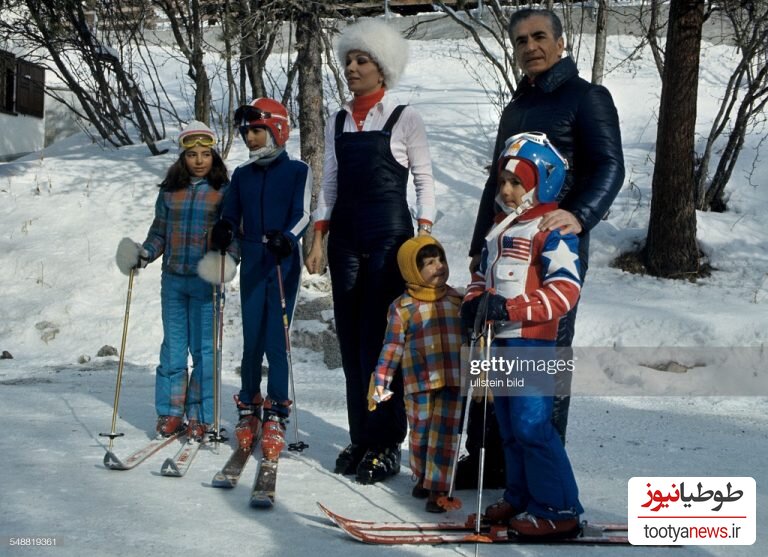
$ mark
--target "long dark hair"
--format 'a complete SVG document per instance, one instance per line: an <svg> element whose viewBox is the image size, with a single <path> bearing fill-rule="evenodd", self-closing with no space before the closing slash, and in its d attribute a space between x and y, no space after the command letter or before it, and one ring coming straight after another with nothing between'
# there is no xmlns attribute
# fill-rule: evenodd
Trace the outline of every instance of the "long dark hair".
<svg viewBox="0 0 768 557"><path fill-rule="evenodd" d="M159 187L168 191L177 191L185 188L190 184L191 178L186 166L185 157L185 151L182 151L177 160L170 167L163 182L159 184ZM213 160L212 167L206 178L213 189L218 190L230 181L224 161L215 149L211 149Z"/></svg>

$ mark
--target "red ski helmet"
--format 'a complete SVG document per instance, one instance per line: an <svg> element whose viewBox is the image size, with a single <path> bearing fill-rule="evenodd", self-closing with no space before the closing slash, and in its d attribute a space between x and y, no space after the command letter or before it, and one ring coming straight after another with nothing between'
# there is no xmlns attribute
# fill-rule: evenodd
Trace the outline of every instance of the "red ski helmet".
<svg viewBox="0 0 768 557"><path fill-rule="evenodd" d="M280 102L269 98L256 98L247 105L243 105L236 110L234 117L235 122L243 137L249 128L260 127L268 129L271 133L276 145L280 147L284 146L289 137L290 129L287 110Z"/></svg>

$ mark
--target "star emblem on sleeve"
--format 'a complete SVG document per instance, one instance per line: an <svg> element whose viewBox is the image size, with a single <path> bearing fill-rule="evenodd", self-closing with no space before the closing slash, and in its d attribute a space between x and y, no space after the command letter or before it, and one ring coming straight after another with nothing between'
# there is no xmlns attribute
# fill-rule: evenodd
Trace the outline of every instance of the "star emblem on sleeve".
<svg viewBox="0 0 768 557"><path fill-rule="evenodd" d="M561 270L561 269L575 277L579 277L579 272L577 263L578 259L578 254L572 251L566 242L559 241L556 248L542 253L542 256L548 258L550 262L548 272L553 274Z"/></svg>

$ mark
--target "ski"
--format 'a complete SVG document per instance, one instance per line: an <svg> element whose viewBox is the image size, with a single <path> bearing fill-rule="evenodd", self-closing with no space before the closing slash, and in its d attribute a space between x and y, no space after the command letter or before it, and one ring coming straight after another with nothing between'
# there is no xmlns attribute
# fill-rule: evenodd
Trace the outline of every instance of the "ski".
<svg viewBox="0 0 768 557"><path fill-rule="evenodd" d="M474 512L465 523L455 522L402 522L368 521L348 518L337 514L318 502L317 505L324 514L336 524L343 523L356 529L376 531L405 531L409 530L420 531L443 530L461 530L474 529ZM619 523L590 523L591 527L599 528L603 531L610 532L616 532L627 531L627 524Z"/></svg>
<svg viewBox="0 0 768 557"><path fill-rule="evenodd" d="M582 522L581 529L577 536L567 538L540 540L514 537L505 525L481 525L480 534L476 534L472 517L466 523L448 522L425 523L415 522L378 522L349 519L333 512L318 502L321 511L349 536L364 543L392 545L403 544L497 543L582 544L590 545L615 544L625 545L629 543L626 534L627 524L606 524Z"/></svg>
<svg viewBox="0 0 768 557"><path fill-rule="evenodd" d="M205 444L205 440L201 441L193 439L188 439L186 443L179 449L174 457L166 459L161 468L161 475L169 477L183 477L189 468L195 456L203 444Z"/></svg>
<svg viewBox="0 0 768 557"><path fill-rule="evenodd" d="M279 457L280 453L285 445L284 434L286 419L274 414L265 413L261 438L262 456L260 460L259 467L250 496L250 506L254 508L271 508L274 504Z"/></svg>
<svg viewBox="0 0 768 557"><path fill-rule="evenodd" d="M234 488L237 484L244 468L246 465L252 453L253 445L248 448L236 448L232 453L227 461L221 470L215 474L211 483L212 487L223 488Z"/></svg>
<svg viewBox="0 0 768 557"><path fill-rule="evenodd" d="M466 523L450 522L385 522L367 521L347 518L337 514L326 507L321 503L317 502L318 507L333 523L340 527L343 525L357 529L376 531L385 531L389 530L400 531L457 530L464 530L468 527Z"/></svg>
<svg viewBox="0 0 768 557"><path fill-rule="evenodd" d="M271 508L274 504L276 483L278 464L278 460L270 460L266 458L261 458L258 471L250 497L250 506L254 508Z"/></svg>
<svg viewBox="0 0 768 557"><path fill-rule="evenodd" d="M183 430L165 438L159 435L153 439L143 447L133 453L123 460L119 458L111 451L107 451L104 457L103 462L106 467L111 470L129 470L135 467L163 448L184 435Z"/></svg>

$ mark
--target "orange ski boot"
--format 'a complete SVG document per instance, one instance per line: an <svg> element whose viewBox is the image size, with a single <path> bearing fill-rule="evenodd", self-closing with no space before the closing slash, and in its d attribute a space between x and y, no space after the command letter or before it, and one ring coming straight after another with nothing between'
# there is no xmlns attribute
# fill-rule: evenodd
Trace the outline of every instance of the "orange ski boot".
<svg viewBox="0 0 768 557"><path fill-rule="evenodd" d="M242 402L237 395L233 396L238 410L239 420L235 428L235 435L240 449L251 449L259 440L262 428L262 413L263 397L258 393L250 404Z"/></svg>
<svg viewBox="0 0 768 557"><path fill-rule="evenodd" d="M264 458L268 460L277 460L281 451L285 446L285 431L287 419L287 415L282 415L276 411L276 407L280 407L285 413L289 412L290 401L280 404L274 402L268 399L264 403L264 421L262 431L262 438L261 445Z"/></svg>

